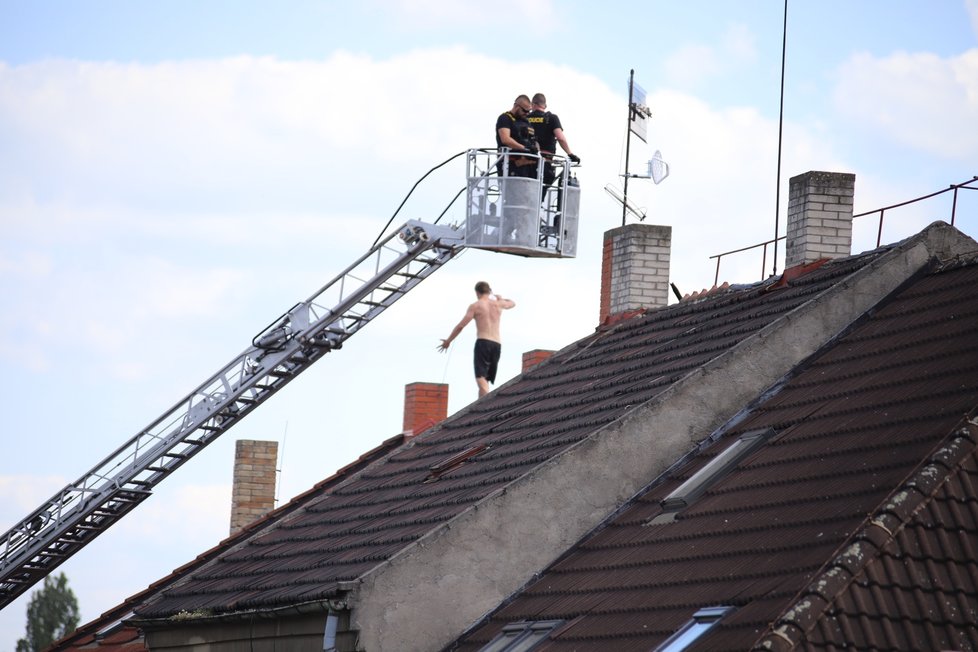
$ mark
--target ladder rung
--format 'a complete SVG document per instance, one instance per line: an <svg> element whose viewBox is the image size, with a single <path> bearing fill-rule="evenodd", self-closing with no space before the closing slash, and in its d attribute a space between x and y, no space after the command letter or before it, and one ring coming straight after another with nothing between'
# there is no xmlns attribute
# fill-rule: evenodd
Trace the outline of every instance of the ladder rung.
<svg viewBox="0 0 978 652"><path fill-rule="evenodd" d="M134 484L142 486L151 486L155 483L153 483L149 481L136 479L133 479L127 482L130 484Z"/></svg>
<svg viewBox="0 0 978 652"><path fill-rule="evenodd" d="M384 306L384 304L379 302L369 301L364 300L359 302L360 304L369 306L378 307Z"/></svg>
<svg viewBox="0 0 978 652"><path fill-rule="evenodd" d="M211 432L217 432L223 430L223 427L219 426L213 426L205 424L202 424L197 428ZM184 443L190 443L194 440L184 440Z"/></svg>
<svg viewBox="0 0 978 652"><path fill-rule="evenodd" d="M181 442L191 445L196 446L200 446L204 444L204 442L200 440L192 439L185 439ZM203 427L205 426L200 426Z"/></svg>
<svg viewBox="0 0 978 652"><path fill-rule="evenodd" d="M413 279L420 278L420 275L407 272L395 272L395 275L402 276L404 277Z"/></svg>
<svg viewBox="0 0 978 652"><path fill-rule="evenodd" d="M122 504L137 504L139 501L133 498L126 497L122 496L115 496L114 500ZM131 493L136 490L131 490L126 493ZM145 493L152 493L150 492L142 492Z"/></svg>

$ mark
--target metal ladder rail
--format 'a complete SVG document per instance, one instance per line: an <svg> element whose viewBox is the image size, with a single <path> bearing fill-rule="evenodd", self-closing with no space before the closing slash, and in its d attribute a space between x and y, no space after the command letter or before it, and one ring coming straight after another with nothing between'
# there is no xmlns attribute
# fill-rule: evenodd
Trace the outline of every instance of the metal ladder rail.
<svg viewBox="0 0 978 652"><path fill-rule="evenodd" d="M285 334L275 346L251 347L168 412L104 460L89 473L67 487L5 534L0 552L0 607L5 606L146 498L155 485L331 349L335 348L459 252L462 238L453 229L411 221L374 248L307 301L296 305L277 326ZM388 244L396 236L408 242L408 252L395 254L391 262L383 266L383 257L396 252ZM337 288L341 299L331 310L323 310L319 303ZM355 275L366 263L373 266L374 276L365 282ZM400 279L400 285L389 283L390 279Z"/></svg>

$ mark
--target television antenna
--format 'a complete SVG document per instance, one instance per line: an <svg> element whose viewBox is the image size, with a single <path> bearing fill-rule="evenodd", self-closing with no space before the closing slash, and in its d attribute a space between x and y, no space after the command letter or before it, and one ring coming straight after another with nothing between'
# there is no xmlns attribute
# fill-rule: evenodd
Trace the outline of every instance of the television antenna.
<svg viewBox="0 0 978 652"><path fill-rule="evenodd" d="M629 168L631 135L634 134L643 141L647 143L647 130L648 120L651 116L651 111L646 104L646 92L634 80L634 70L631 69L629 79L629 103L626 146L623 190L619 192L617 188L609 184L605 186L605 191L617 201L622 204L622 223L624 227L628 213L635 215L641 222L646 216L645 212L628 200L628 184L630 178L651 179L657 185L669 175L669 166L663 159L658 149L647 163L647 174L638 174L630 173Z"/></svg>

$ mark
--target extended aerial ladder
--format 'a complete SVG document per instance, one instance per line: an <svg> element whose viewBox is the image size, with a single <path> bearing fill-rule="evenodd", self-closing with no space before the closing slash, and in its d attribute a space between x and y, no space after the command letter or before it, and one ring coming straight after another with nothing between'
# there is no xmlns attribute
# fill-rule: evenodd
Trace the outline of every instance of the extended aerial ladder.
<svg viewBox="0 0 978 652"><path fill-rule="evenodd" d="M559 184L545 189L540 171L535 179L495 176L496 163L508 165L508 150L469 150L466 222L453 227L410 220L381 241L307 300L297 303L259 333L242 353L77 480L69 484L3 535L0 545L0 608L4 607L150 496L153 489L166 477L331 350L336 349L467 246L532 257L573 257L576 247L579 191L562 160Z"/></svg>

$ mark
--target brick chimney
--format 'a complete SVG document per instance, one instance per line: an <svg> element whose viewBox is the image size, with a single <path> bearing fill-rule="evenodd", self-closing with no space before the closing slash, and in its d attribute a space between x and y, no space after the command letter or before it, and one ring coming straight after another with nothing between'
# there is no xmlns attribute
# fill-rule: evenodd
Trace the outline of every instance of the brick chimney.
<svg viewBox="0 0 978 652"><path fill-rule="evenodd" d="M233 478L230 533L233 534L273 509L275 492L278 441L237 440L236 445Z"/></svg>
<svg viewBox="0 0 978 652"><path fill-rule="evenodd" d="M633 310L664 306L668 305L671 226L630 224L607 231L604 235L599 323L604 323L609 317Z"/></svg>
<svg viewBox="0 0 978 652"><path fill-rule="evenodd" d="M851 255L853 205L855 174L811 171L790 179L788 208L785 269L827 258L838 258Z"/></svg>
<svg viewBox="0 0 978 652"><path fill-rule="evenodd" d="M448 405L448 384L416 382L405 386L405 392L403 426L403 432L408 436L418 434L442 421L447 417Z"/></svg>
<svg viewBox="0 0 978 652"><path fill-rule="evenodd" d="M545 350L537 349L522 353L522 369L521 373L525 373L529 370L547 359L555 352L551 350Z"/></svg>

